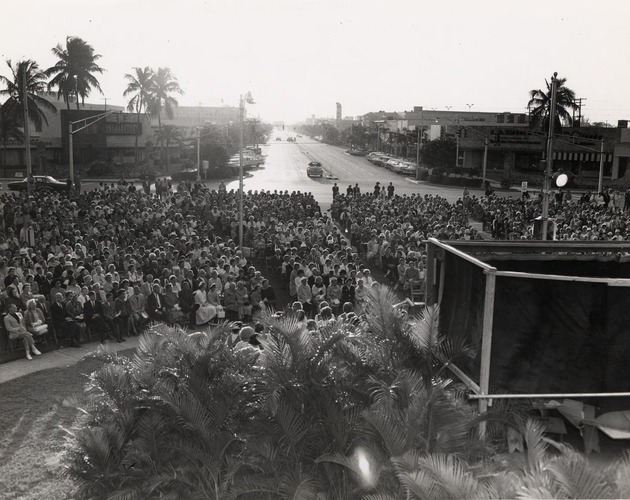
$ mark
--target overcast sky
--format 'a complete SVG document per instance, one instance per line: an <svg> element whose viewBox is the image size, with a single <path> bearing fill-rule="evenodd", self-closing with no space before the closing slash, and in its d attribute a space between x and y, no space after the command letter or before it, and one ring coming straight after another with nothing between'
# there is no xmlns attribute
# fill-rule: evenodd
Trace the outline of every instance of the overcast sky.
<svg viewBox="0 0 630 500"><path fill-rule="evenodd" d="M108 103L124 105L125 76L134 66L169 67L186 93L178 98L180 105L238 105L239 95L250 90L256 103L247 113L267 121L301 121L313 114L319 117L334 116L336 101L343 105L343 116L354 116L377 110L402 111L418 106L440 109L467 110L501 112L526 112L529 90L542 87L555 70L584 101L583 114L592 121L615 121L630 118L630 2L626 0L519 0L432 0L167 0L30 0L26 2L3 2L0 57L14 61L25 58L35 59L43 70L56 62L50 49L70 36L79 36L94 47L106 72L98 78ZM93 93L89 102L104 102L101 95ZM8 68L2 62L0 74L8 76Z"/></svg>

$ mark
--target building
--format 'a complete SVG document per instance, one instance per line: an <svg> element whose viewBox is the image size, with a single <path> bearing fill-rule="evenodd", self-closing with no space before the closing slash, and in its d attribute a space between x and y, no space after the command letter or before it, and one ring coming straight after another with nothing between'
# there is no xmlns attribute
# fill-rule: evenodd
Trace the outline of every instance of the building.
<svg viewBox="0 0 630 500"><path fill-rule="evenodd" d="M179 127L189 128L202 127L206 125L226 125L239 122L239 108L228 106L217 106L213 107L203 106L178 106L173 109L173 118L169 119L162 113L161 120L162 125L173 125ZM152 127L158 128L159 124L157 116L152 116L151 123ZM247 118L245 113L245 119Z"/></svg>
<svg viewBox="0 0 630 500"><path fill-rule="evenodd" d="M466 168L482 170L487 149L487 169L502 172L506 175L517 172L536 173L545 168L540 163L546 156L547 141L545 132L529 128L529 116L525 113L496 113L444 110L427 110L417 106L410 111L398 112L371 112L362 116L363 125L378 130L379 146L392 143L394 152L402 150L393 138L401 134L421 133L425 139L433 140L439 137L450 137L457 141L458 165ZM630 131L627 120L620 120L617 128L603 127L564 128L555 136L553 160L554 168L572 172L580 179L593 179L599 176L601 152L603 147L603 180L615 180L630 175ZM415 143L408 149L415 151Z"/></svg>
<svg viewBox="0 0 630 500"><path fill-rule="evenodd" d="M133 165L136 161L136 142L138 147L138 162L144 161L153 150L154 137L149 116L145 114L127 113L121 111L112 113L93 123L82 130L73 133L73 158L76 165L86 166L96 162L103 162L108 165ZM82 109L80 110L61 110L60 116L61 130L62 161L64 165L69 164L69 123L85 119L87 125L95 118L104 114L104 110L98 112ZM74 130L78 130L83 124L79 123L74 125Z"/></svg>

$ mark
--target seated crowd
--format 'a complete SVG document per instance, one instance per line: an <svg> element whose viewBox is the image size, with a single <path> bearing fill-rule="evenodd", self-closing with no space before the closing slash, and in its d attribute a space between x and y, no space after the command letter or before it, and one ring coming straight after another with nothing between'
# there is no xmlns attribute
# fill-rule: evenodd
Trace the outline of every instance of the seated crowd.
<svg viewBox="0 0 630 500"><path fill-rule="evenodd" d="M446 199L435 195L401 195L388 196L383 189L365 194L357 193L335 196L331 209L332 217L349 236L351 243L367 260L368 264L377 266L384 272L391 285L408 290L412 281L423 278L426 265L426 257L422 241L432 237L443 239L479 239L477 231L468 224L468 215L461 200L454 204L449 203Z"/></svg>
<svg viewBox="0 0 630 500"><path fill-rule="evenodd" d="M623 195L619 192L585 193L581 195L572 195L570 191L556 193L550 197L549 216L555 223L557 240L570 241L622 241L630 238L630 219ZM507 240L521 240L534 239L533 221L542 215L541 196L531 197L526 195L519 198L501 197L494 196L486 197L470 197L468 201L469 212L478 220L482 221L486 230L496 239Z"/></svg>
<svg viewBox="0 0 630 500"><path fill-rule="evenodd" d="M0 285L5 328L10 338L24 340L28 359L34 353L33 336L45 335L42 322L60 338L67 338L77 347L84 337L97 333L103 342L108 338L123 342L126 336L137 334L151 321L202 325L214 319L249 320L258 308L276 306L275 291L237 247L233 238L238 236L238 196L236 192L212 191L200 185L181 183L177 192L162 193L161 198L135 189L102 189L68 196L51 193L39 195L37 201L22 194L3 194L0 198L6 237L0 239ZM312 196L300 193L249 192L244 213L251 213L245 225L245 241L251 246L257 233L266 227L275 234L275 226L289 214L307 219L320 211ZM28 309L35 307L41 319L29 321Z"/></svg>

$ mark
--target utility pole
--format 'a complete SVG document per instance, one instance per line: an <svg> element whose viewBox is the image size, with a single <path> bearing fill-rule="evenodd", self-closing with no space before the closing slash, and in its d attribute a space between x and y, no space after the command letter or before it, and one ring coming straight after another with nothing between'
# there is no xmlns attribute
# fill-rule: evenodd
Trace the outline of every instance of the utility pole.
<svg viewBox="0 0 630 500"><path fill-rule="evenodd" d="M553 158L553 140L556 106L557 72L555 72L552 78L551 99L549 110L549 121L546 165L546 169L543 192L542 221L542 240L547 240L549 202L549 198L551 186L551 182Z"/></svg>
<svg viewBox="0 0 630 500"><path fill-rule="evenodd" d="M582 102L587 100L587 98L576 98L575 101L577 103L578 109L578 117L577 126L575 123L575 108L573 111L573 126L577 127L581 127L581 116L582 118L581 110L583 105Z"/></svg>
<svg viewBox="0 0 630 500"><path fill-rule="evenodd" d="M33 186L31 185L32 167L31 162L30 139L30 130L28 112L27 74L27 64L23 63L22 87L23 107L24 115L24 119L25 153L27 181L27 191L28 195L31 195Z"/></svg>

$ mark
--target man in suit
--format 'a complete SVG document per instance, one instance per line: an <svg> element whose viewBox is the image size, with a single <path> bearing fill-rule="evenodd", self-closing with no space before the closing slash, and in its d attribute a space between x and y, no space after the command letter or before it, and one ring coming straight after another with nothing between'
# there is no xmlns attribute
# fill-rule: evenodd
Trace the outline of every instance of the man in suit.
<svg viewBox="0 0 630 500"><path fill-rule="evenodd" d="M146 310L149 316L152 321L164 321L165 316L164 298L160 291L160 284L154 284L152 293L150 293L147 299L147 303Z"/></svg>
<svg viewBox="0 0 630 500"><path fill-rule="evenodd" d="M51 316L54 328L58 334L67 333L71 340L71 347L81 347L80 336L80 330L78 324L67 313L65 305L63 301L63 295L60 293L56 293L54 297L55 301L51 306Z"/></svg>
<svg viewBox="0 0 630 500"><path fill-rule="evenodd" d="M113 340L114 336L110 333L103 317L103 310L102 303L96 300L96 294L94 291L90 291L83 306L84 316L86 323L90 329L95 332L98 331L100 334L100 342L104 343L107 338ZM118 340L119 344L122 341Z"/></svg>

